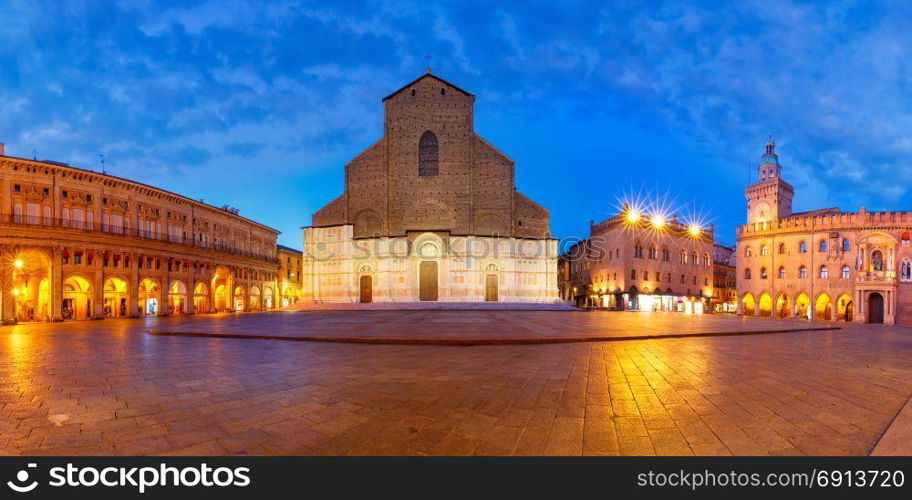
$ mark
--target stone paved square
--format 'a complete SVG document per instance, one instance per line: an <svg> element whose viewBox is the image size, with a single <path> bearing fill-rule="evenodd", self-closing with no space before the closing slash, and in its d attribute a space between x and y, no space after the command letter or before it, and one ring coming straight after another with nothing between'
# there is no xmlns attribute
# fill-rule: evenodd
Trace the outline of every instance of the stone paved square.
<svg viewBox="0 0 912 500"><path fill-rule="evenodd" d="M397 455L867 455L912 393L912 330L900 327L768 320L723 316L597 312L461 311L351 311L249 314L0 326L0 454L206 455L248 454ZM149 335L148 329L374 336L602 336L606 340L563 344L447 346L382 345ZM610 340L625 333L702 332L822 326L842 329L735 336Z"/></svg>

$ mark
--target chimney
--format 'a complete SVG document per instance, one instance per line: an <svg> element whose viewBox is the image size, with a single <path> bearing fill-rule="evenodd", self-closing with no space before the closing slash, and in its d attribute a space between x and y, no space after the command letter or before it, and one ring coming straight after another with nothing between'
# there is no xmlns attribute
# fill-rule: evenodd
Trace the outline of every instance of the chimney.
<svg viewBox="0 0 912 500"><path fill-rule="evenodd" d="M0 142L0 156L6 155L5 154L5 144L2 142Z"/></svg>

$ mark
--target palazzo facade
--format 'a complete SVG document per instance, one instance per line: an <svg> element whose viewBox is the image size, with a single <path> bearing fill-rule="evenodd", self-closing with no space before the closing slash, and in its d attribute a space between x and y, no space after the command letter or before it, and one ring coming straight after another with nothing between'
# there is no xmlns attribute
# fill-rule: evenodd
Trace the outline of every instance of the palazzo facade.
<svg viewBox="0 0 912 500"><path fill-rule="evenodd" d="M234 208L218 208L148 185L55 162L31 160L6 156L0 147L0 315L4 323L191 314L204 312L265 310L277 307L276 230L239 216Z"/></svg>
<svg viewBox="0 0 912 500"><path fill-rule="evenodd" d="M769 140L759 166L759 181L746 187L747 223L737 228L737 286L740 300L738 306L740 314L813 320L842 321L912 325L912 212L868 212L863 206L856 212L844 212L835 207L796 213L792 212L793 187L780 178L781 170L774 143Z"/></svg>
<svg viewBox="0 0 912 500"><path fill-rule="evenodd" d="M679 222L677 217L660 214L646 214L626 205L622 212L604 221L590 224L590 237L569 249L561 258L566 263L564 275L571 281L561 286L565 299L574 301L579 308L605 308L615 310L671 311L701 314L711 312L711 299L713 295L713 272L712 259L714 230Z"/></svg>
<svg viewBox="0 0 912 500"><path fill-rule="evenodd" d="M474 95L428 72L384 98L384 136L345 165L345 192L312 215L312 226L303 229L302 299L319 302L400 302L423 301L471 302L491 301L514 302L554 302L558 300L556 240L550 237L548 211L515 190L513 161L474 132Z"/></svg>

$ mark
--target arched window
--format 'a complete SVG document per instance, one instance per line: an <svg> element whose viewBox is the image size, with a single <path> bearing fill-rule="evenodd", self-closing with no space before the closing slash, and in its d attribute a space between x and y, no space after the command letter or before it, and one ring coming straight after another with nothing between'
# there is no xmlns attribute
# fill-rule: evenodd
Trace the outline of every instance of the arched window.
<svg viewBox="0 0 912 500"><path fill-rule="evenodd" d="M421 137L419 141L419 176L435 176L439 174L438 157L438 144L436 136L431 131L426 131Z"/></svg>
<svg viewBox="0 0 912 500"><path fill-rule="evenodd" d="M850 276L850 270L849 266L845 265L843 265L841 271L841 277L844 279L848 279Z"/></svg>
<svg viewBox="0 0 912 500"><path fill-rule="evenodd" d="M800 266L799 269L799 278L803 278L801 279L807 278L807 270L805 266Z"/></svg>
<svg viewBox="0 0 912 500"><path fill-rule="evenodd" d="M637 270L633 269L631 271L631 280L635 280L636 278L636 271Z"/></svg>
<svg viewBox="0 0 912 500"><path fill-rule="evenodd" d="M709 254L704 253L703 258L704 267L709 267L710 265L710 259L708 255Z"/></svg>
<svg viewBox="0 0 912 500"><path fill-rule="evenodd" d="M784 243L780 243L779 247L778 248L778 253L781 254L785 254L786 248Z"/></svg>
<svg viewBox="0 0 912 500"><path fill-rule="evenodd" d="M784 267L780 267L778 271L778 278L781 279L785 279L786 277L786 271Z"/></svg>
<svg viewBox="0 0 912 500"><path fill-rule="evenodd" d="M819 241L819 251L822 252L826 252L828 247L827 242L828 241L824 239Z"/></svg>
<svg viewBox="0 0 912 500"><path fill-rule="evenodd" d="M751 270L748 268L746 268L744 272L744 278L747 279L751 279Z"/></svg>
<svg viewBox="0 0 912 500"><path fill-rule="evenodd" d="M760 254L761 256L765 256L768 255L768 248L766 244L760 246Z"/></svg>
<svg viewBox="0 0 912 500"><path fill-rule="evenodd" d="M635 243L634 252L634 257L637 258L642 258L643 256L643 248L641 243L637 242Z"/></svg>
<svg viewBox="0 0 912 500"><path fill-rule="evenodd" d="M846 238L842 240L842 251L845 252L849 252L851 247L850 248L850 243L848 239Z"/></svg>
<svg viewBox="0 0 912 500"><path fill-rule="evenodd" d="M682 249L681 252L680 256L680 260L682 264L686 264L687 262L687 255L686 251Z"/></svg>
<svg viewBox="0 0 912 500"><path fill-rule="evenodd" d="M653 245L651 245L649 249L649 259L653 259L653 260L657 258L657 248Z"/></svg>
<svg viewBox="0 0 912 500"><path fill-rule="evenodd" d="M696 266L697 265L699 265L698 259L698 255L694 251L692 254L692 264Z"/></svg>
<svg viewBox="0 0 912 500"><path fill-rule="evenodd" d="M751 257L752 255L752 248L749 246L748 245L745 249L745 254L744 252L745 257Z"/></svg>
<svg viewBox="0 0 912 500"><path fill-rule="evenodd" d="M799 243L798 250L799 253L806 253L807 251L807 243L804 241L803 241Z"/></svg>
<svg viewBox="0 0 912 500"><path fill-rule="evenodd" d="M670 252L668 248L667 247L663 247L662 252L662 260L666 262L670 261Z"/></svg>
<svg viewBox="0 0 912 500"><path fill-rule="evenodd" d="M768 274L766 268L764 267L762 267L760 271L760 279L766 279L768 278Z"/></svg>
<svg viewBox="0 0 912 500"><path fill-rule="evenodd" d="M828 270L827 266L821 266L819 273L820 278L824 279L828 278Z"/></svg>
<svg viewBox="0 0 912 500"><path fill-rule="evenodd" d="M900 271L900 280L904 282L912 281L912 261L905 259L901 262Z"/></svg>

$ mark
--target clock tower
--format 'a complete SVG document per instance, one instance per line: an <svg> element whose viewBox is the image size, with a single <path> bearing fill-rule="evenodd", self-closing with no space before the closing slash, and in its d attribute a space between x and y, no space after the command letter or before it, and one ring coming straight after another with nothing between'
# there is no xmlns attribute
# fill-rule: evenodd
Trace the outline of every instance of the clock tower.
<svg viewBox="0 0 912 500"><path fill-rule="evenodd" d="M748 185L745 190L745 194L747 202L747 223L759 223L771 221L790 216L792 212L793 187L780 178L781 170L775 148L775 144L771 136L765 146L765 151L758 166L759 178L758 182Z"/></svg>

